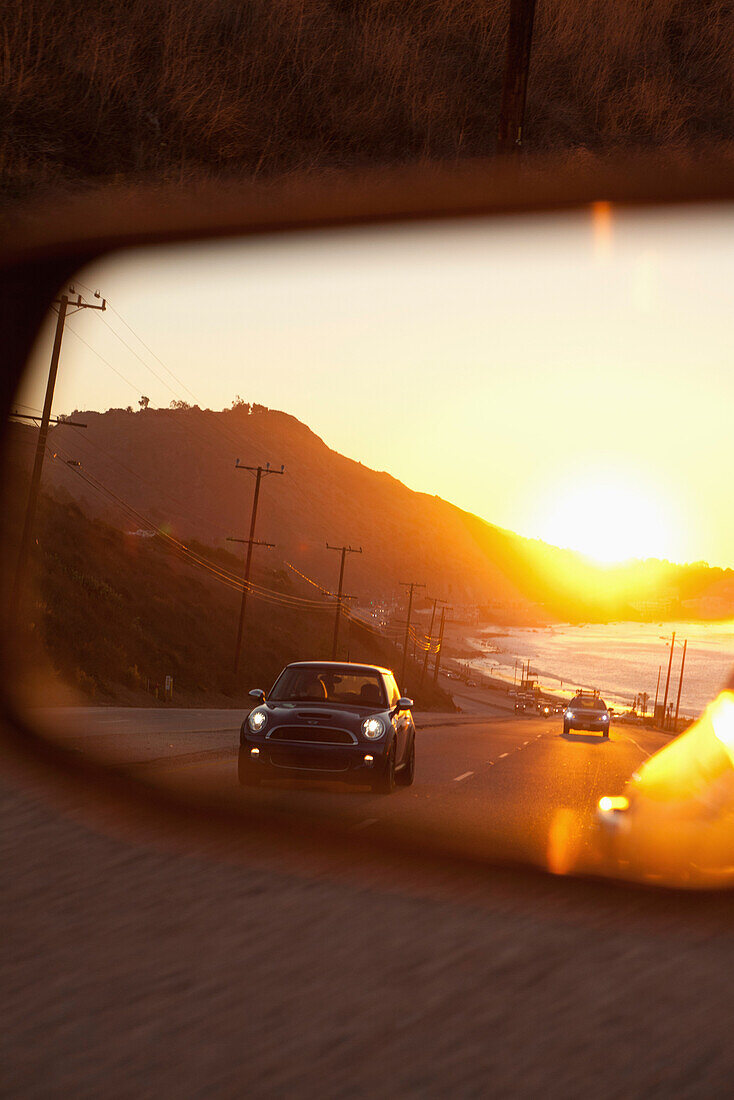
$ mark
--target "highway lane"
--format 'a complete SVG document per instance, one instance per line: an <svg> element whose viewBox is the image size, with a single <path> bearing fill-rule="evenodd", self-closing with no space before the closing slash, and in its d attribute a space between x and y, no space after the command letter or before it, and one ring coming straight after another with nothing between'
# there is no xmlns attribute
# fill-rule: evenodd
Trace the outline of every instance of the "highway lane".
<svg viewBox="0 0 734 1100"><path fill-rule="evenodd" d="M336 819L345 830L369 831L389 843L397 837L410 835L460 853L533 862L563 873L573 868L594 869L598 860L595 823L596 806L601 795L619 793L638 765L669 740L663 734L614 723L608 740L594 734L563 734L561 720L507 714L417 714L417 762L414 786L386 796L335 782L280 780L244 792L237 782L236 761L242 710L85 708L44 711L42 716L63 744L79 752L91 753L110 763L123 764L146 781L188 791L193 796L238 806L245 797L268 806L279 805L310 819Z"/></svg>
<svg viewBox="0 0 734 1100"><path fill-rule="evenodd" d="M5 980L12 1008L5 1017L3 1074L7 1095L96 1097L112 1092L120 1096L252 1095L270 1096L498 1096L696 1097L729 1095L734 1064L730 1034L734 1000L730 971L734 942L733 897L603 888L467 868L422 869L420 858L378 868L357 846L350 866L339 856L295 865L266 848L260 861L252 845L226 838L190 845L190 838L136 823L130 837L105 827L79 803L60 813L55 800L7 782L2 790ZM555 730L537 721L538 740L492 765L496 784L505 769L538 761ZM417 787L381 801L397 809L430 778L430 738L425 736ZM564 748L610 760L617 749L570 742ZM468 725L451 733L454 746L475 731ZM367 795L338 796L340 804L364 804ZM498 761L511 739L497 730ZM456 782L455 790L469 790L474 777Z"/></svg>
<svg viewBox="0 0 734 1100"><path fill-rule="evenodd" d="M411 834L460 853L533 862L560 872L596 868L598 859L595 823L596 806L601 795L619 793L634 770L668 740L663 734L620 726L614 727L608 740L592 734L563 734L561 722L533 717L430 717L435 724L418 727L416 778L413 786L387 796L337 783L282 780L267 783L260 790L243 792L236 782L235 753L196 759L182 758L142 769L150 777L155 770L159 781L180 785L217 800L236 802L244 797L284 805L308 818L336 817L345 829L368 830L388 843L397 836Z"/></svg>
<svg viewBox="0 0 734 1100"><path fill-rule="evenodd" d="M480 679L475 687L469 687L461 681L442 673L439 680L440 686L452 696L454 703L463 713L501 716L514 713L514 700L504 690L488 688L486 680Z"/></svg>

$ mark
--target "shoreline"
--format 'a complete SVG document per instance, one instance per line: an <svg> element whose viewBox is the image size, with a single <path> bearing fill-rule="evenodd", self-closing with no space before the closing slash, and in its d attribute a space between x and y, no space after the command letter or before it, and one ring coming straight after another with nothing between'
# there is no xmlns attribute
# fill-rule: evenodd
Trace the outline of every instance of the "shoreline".
<svg viewBox="0 0 734 1100"><path fill-rule="evenodd" d="M493 648L493 639L512 639L519 632L560 633L577 630L581 627L602 628L618 625L622 628L638 625L649 630L655 627L666 629L668 624L657 621L638 624L637 620L615 620L609 623L553 624L512 626L494 623L452 623L445 636L445 655L441 669L462 681L473 680L485 690L501 698L507 698L513 690L520 691L519 672L517 682L513 681L513 645ZM585 689L598 688L597 684L583 684L584 676L564 676L546 669L542 675L533 677L537 682L536 693L539 698L555 703L568 703L580 686ZM600 689L618 716L657 728L651 713L654 702L654 692L648 693L647 710L644 714L634 708L636 696L643 694L629 688L612 686L608 682ZM724 684L717 687L706 701L698 707L683 700L678 718L679 730L697 719ZM677 652L668 700L675 710L679 657ZM677 621L672 626L688 625L699 632L714 623L699 620ZM547 658L522 656L522 647L516 661L528 659L535 665L549 662ZM486 667L496 653L499 659L492 668ZM663 702L664 668L659 701ZM644 682L646 669L641 665L640 680ZM719 653L717 658L727 664L727 655ZM733 623L730 618L716 623ZM700 680L697 693L701 694Z"/></svg>

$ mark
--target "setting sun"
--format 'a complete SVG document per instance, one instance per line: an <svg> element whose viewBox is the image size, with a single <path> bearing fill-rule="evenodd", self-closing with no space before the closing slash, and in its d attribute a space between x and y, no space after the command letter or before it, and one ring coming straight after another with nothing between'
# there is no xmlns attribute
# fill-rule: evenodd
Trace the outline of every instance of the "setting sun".
<svg viewBox="0 0 734 1100"><path fill-rule="evenodd" d="M599 562L608 564L636 558L671 558L675 552L677 541L671 513L660 494L656 495L652 488L639 484L631 474L603 470L579 478L577 474L543 499L533 533L547 542L577 551Z"/></svg>

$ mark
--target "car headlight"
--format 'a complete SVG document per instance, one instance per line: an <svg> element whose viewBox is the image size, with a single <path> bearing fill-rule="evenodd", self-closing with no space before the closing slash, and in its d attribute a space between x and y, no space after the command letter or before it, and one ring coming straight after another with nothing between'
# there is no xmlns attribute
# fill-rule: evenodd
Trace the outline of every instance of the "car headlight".
<svg viewBox="0 0 734 1100"><path fill-rule="evenodd" d="M604 721L609 721L609 715L607 714L602 714L601 716L601 720Z"/></svg>
<svg viewBox="0 0 734 1100"><path fill-rule="evenodd" d="M567 710L565 713L565 717L569 719L573 719L574 715L574 714L571 710Z"/></svg>
<svg viewBox="0 0 734 1100"><path fill-rule="evenodd" d="M253 710L250 714L247 721L251 731L257 733L261 732L267 724L268 718L267 713L263 710Z"/></svg>
<svg viewBox="0 0 734 1100"><path fill-rule="evenodd" d="M362 732L366 738L373 740L380 738L385 733L385 725L382 719L375 717L371 717L364 720L362 724Z"/></svg>

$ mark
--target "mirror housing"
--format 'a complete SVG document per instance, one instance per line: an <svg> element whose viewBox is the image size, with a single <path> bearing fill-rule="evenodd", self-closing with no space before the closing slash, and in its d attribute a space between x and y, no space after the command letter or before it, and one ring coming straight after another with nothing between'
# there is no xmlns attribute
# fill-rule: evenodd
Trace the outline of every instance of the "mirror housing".
<svg viewBox="0 0 734 1100"><path fill-rule="evenodd" d="M249 691L249 696L256 700L260 704L264 703L266 698L265 693L262 689L254 689Z"/></svg>
<svg viewBox="0 0 734 1100"><path fill-rule="evenodd" d="M414 704L413 700L407 697L400 697L394 709L394 713L398 713L404 710L410 710L413 708Z"/></svg>

